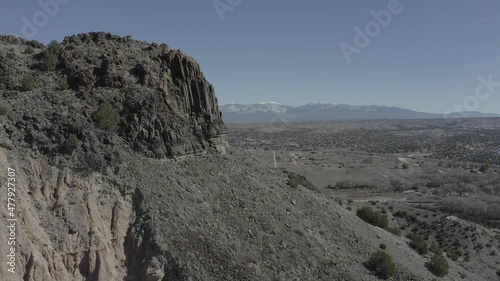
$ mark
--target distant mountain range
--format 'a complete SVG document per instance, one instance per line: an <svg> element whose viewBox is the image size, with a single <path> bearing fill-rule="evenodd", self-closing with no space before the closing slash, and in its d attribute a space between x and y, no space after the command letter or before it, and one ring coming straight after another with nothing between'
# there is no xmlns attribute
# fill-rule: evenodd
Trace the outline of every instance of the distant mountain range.
<svg viewBox="0 0 500 281"><path fill-rule="evenodd" d="M279 120L296 121L320 121L343 120L364 120L387 119L420 119L455 118L473 118L500 117L500 114L492 114L477 112L466 112L454 113L447 115L441 114L420 112L396 107L380 106L375 105L361 106L356 106L343 104L323 103L311 103L296 107L289 106L274 102L261 102L263 103L245 105L243 104L230 104L219 106L224 122L231 123L258 122L271 122Z"/></svg>

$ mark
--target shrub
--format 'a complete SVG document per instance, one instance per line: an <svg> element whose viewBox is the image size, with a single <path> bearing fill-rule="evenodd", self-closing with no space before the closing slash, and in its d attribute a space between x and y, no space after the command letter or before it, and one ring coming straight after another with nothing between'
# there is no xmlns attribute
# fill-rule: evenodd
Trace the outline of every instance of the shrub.
<svg viewBox="0 0 500 281"><path fill-rule="evenodd" d="M23 91L29 91L33 90L34 86L35 86L35 82L34 78L30 75L27 75L23 77L22 83L21 87Z"/></svg>
<svg viewBox="0 0 500 281"><path fill-rule="evenodd" d="M447 253L447 257L449 258L453 261L457 261L459 257L459 256L455 251L451 251Z"/></svg>
<svg viewBox="0 0 500 281"><path fill-rule="evenodd" d="M431 259L426 265L430 272L431 272L438 277L443 277L447 275L448 273L449 266L445 258L441 255L434 255Z"/></svg>
<svg viewBox="0 0 500 281"><path fill-rule="evenodd" d="M292 173L288 173L288 185L293 188L297 188L300 185L304 186L308 186L306 178L300 175Z"/></svg>
<svg viewBox="0 0 500 281"><path fill-rule="evenodd" d="M383 250L387 249L387 245L385 243L381 243L379 246L379 248Z"/></svg>
<svg viewBox="0 0 500 281"><path fill-rule="evenodd" d="M405 189L404 184L401 180L397 179L390 179L390 185L393 191L404 191Z"/></svg>
<svg viewBox="0 0 500 281"><path fill-rule="evenodd" d="M436 242L434 242L430 245L429 250L429 251L435 254L436 255L442 255L443 251Z"/></svg>
<svg viewBox="0 0 500 281"><path fill-rule="evenodd" d="M402 166L403 169L408 169L409 168L409 164L407 163L403 163Z"/></svg>
<svg viewBox="0 0 500 281"><path fill-rule="evenodd" d="M81 144L81 142L76 135L72 134L68 137L67 142L67 144L70 149L73 150L79 148Z"/></svg>
<svg viewBox="0 0 500 281"><path fill-rule="evenodd" d="M119 113L109 104L105 103L100 105L94 115L94 118L99 128L110 131L115 132L118 130L118 126L120 118L120 117Z"/></svg>
<svg viewBox="0 0 500 281"><path fill-rule="evenodd" d="M69 89L69 85L66 79L64 79L60 81L59 86L59 90L67 90Z"/></svg>
<svg viewBox="0 0 500 281"><path fill-rule="evenodd" d="M489 169L491 166L492 165L488 162L486 163L485 163L482 165L481 166L479 170L482 173L486 173Z"/></svg>
<svg viewBox="0 0 500 281"><path fill-rule="evenodd" d="M56 66L57 62L57 59L59 55L62 51L62 47L57 41L53 40L48 44L48 45L42 56L42 63L43 67L47 70L54 70Z"/></svg>
<svg viewBox="0 0 500 281"><path fill-rule="evenodd" d="M340 181L342 182L338 182L333 186L329 185L329 187L327 188L334 189L339 189L343 190L348 189L370 189L375 187L375 186L369 183L360 182L344 181Z"/></svg>
<svg viewBox="0 0 500 281"><path fill-rule="evenodd" d="M383 228L387 228L388 224L388 220L386 216L377 211L375 211L369 207L363 207L357 211L357 216L366 222L379 227Z"/></svg>
<svg viewBox="0 0 500 281"><path fill-rule="evenodd" d="M56 40L52 40L47 46L47 50L50 52L56 54L54 55L59 55L62 51L62 47Z"/></svg>
<svg viewBox="0 0 500 281"><path fill-rule="evenodd" d="M42 60L42 64L44 69L50 71L55 69L56 68L57 60L57 55L47 50L43 53Z"/></svg>
<svg viewBox="0 0 500 281"><path fill-rule="evenodd" d="M365 267L369 269L374 275L381 279L387 280L395 275L395 263L390 255L383 251L379 250L371 256L369 260L365 263Z"/></svg>
<svg viewBox="0 0 500 281"><path fill-rule="evenodd" d="M2 105L0 105L0 116L7 115L8 111L7 107Z"/></svg>
<svg viewBox="0 0 500 281"><path fill-rule="evenodd" d="M415 234L412 234L408 235L408 237L411 241L409 242L409 246L419 253L421 255L427 254L428 252L428 247L424 240L419 236Z"/></svg>
<svg viewBox="0 0 500 281"><path fill-rule="evenodd" d="M395 227L391 228L392 227L388 227L387 229L386 227L386 230L394 235L399 236L401 236L401 230Z"/></svg>
<svg viewBox="0 0 500 281"><path fill-rule="evenodd" d="M32 46L28 45L25 49L24 53L27 54L31 55L32 54L34 53L34 48Z"/></svg>

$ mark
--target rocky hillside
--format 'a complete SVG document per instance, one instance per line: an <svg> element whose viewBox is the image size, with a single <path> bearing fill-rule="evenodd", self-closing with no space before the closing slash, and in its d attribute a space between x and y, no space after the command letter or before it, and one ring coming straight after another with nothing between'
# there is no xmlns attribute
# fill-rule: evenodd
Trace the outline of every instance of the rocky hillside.
<svg viewBox="0 0 500 281"><path fill-rule="evenodd" d="M66 38L62 44L53 44L49 47L12 37L0 37L0 192L2 224L12 217L16 218L14 273L9 272L8 257L12 246L7 243L13 232L0 231L0 280L46 281L69 281L135 280L139 281L234 280L378 280L361 264L384 243L396 262L395 280L430 280L435 277L424 267L428 257L418 255L409 248L404 238L397 237L384 230L367 224L309 184L287 185L287 176L280 171L268 169L240 151L228 148L224 140L224 127L212 86L204 79L197 63L191 58L166 46L141 42L104 33L91 33ZM451 262L449 275L439 280L458 280L463 272L472 280L489 280L479 275L480 269L467 272ZM8 196L15 199L15 210L5 208ZM15 195L7 189L7 182L15 182Z"/></svg>
<svg viewBox="0 0 500 281"><path fill-rule="evenodd" d="M221 147L219 139L225 130L218 107L213 86L206 81L197 63L190 57L179 51L172 50L165 44L160 45L141 42L104 33L90 33L65 38L61 45L47 48L36 42L28 42L12 37L0 37L0 87L4 105L10 112L9 117L11 121L4 127L7 138L13 145L34 149L44 154L54 156L64 152L67 139L72 133L82 141L82 152L111 152L101 144L112 143L127 146L148 157L176 156L203 152L212 147ZM106 132L96 131L93 125L94 113L101 104L108 104L120 113L116 138ZM31 80L31 89L25 89L25 79Z"/></svg>

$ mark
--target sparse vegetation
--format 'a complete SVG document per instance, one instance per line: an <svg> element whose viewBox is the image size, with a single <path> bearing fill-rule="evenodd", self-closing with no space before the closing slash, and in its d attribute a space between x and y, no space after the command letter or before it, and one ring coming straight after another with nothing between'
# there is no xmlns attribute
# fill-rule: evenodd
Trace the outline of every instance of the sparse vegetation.
<svg viewBox="0 0 500 281"><path fill-rule="evenodd" d="M59 86L59 90L67 90L69 89L69 85L66 79L62 79L61 81L60 79Z"/></svg>
<svg viewBox="0 0 500 281"><path fill-rule="evenodd" d="M376 276L381 279L387 280L395 275L396 266L391 256L387 253L383 251L379 250L371 256L369 260L365 263L365 267L366 267Z"/></svg>
<svg viewBox="0 0 500 281"><path fill-rule="evenodd" d="M292 173L288 173L288 185L293 188L297 188L299 185L306 186L308 185L307 182L306 178L300 175Z"/></svg>
<svg viewBox="0 0 500 281"><path fill-rule="evenodd" d="M447 257L451 259L453 261L457 261L459 257L459 255L454 251L450 251L447 253Z"/></svg>
<svg viewBox="0 0 500 281"><path fill-rule="evenodd" d="M375 186L369 183L360 182L346 181L340 181L342 182L338 182L334 185L328 185L327 188L332 189L346 190L359 189L370 189L375 187Z"/></svg>
<svg viewBox="0 0 500 281"><path fill-rule="evenodd" d="M430 272L431 272L438 277L443 277L447 275L449 267L448 263L445 258L441 255L434 255L431 259L426 265Z"/></svg>
<svg viewBox="0 0 500 281"><path fill-rule="evenodd" d="M70 150L74 150L79 148L81 144L81 142L79 138L76 135L72 134L68 137L67 144L69 149L70 147Z"/></svg>
<svg viewBox="0 0 500 281"><path fill-rule="evenodd" d="M35 86L35 82L34 78L30 75L27 75L23 77L21 85L21 89L24 91L29 91L33 90Z"/></svg>
<svg viewBox="0 0 500 281"><path fill-rule="evenodd" d="M98 127L105 130L113 132L117 132L120 119L120 115L119 114L110 104L105 103L100 105L94 115L94 119L97 123Z"/></svg>
<svg viewBox="0 0 500 281"><path fill-rule="evenodd" d="M386 230L394 235L399 236L401 236L401 230L395 227L387 227Z"/></svg>
<svg viewBox="0 0 500 281"><path fill-rule="evenodd" d="M484 173L486 173L490 168L491 164L488 162L487 162L482 165L481 166L479 170L479 172Z"/></svg>
<svg viewBox="0 0 500 281"><path fill-rule="evenodd" d="M6 106L0 105L0 116L3 116L8 114L8 108Z"/></svg>
<svg viewBox="0 0 500 281"><path fill-rule="evenodd" d="M443 253L442 249L439 246L436 242L433 242L429 247L429 251L435 254L436 255L442 255Z"/></svg>
<svg viewBox="0 0 500 281"><path fill-rule="evenodd" d="M363 207L357 211L357 216L366 222L378 227L383 228L387 228L388 224L388 220L386 216L377 211L374 210L369 207Z"/></svg>
<svg viewBox="0 0 500 281"><path fill-rule="evenodd" d="M34 53L34 49L31 45L27 45L29 46L26 46L24 53L30 55Z"/></svg>
<svg viewBox="0 0 500 281"><path fill-rule="evenodd" d="M57 64L59 54L62 52L62 47L57 41L53 40L48 44L47 49L43 52L42 57L42 64L44 69L50 71L55 69Z"/></svg>
<svg viewBox="0 0 500 281"><path fill-rule="evenodd" d="M409 246L419 253L421 255L427 254L428 252L428 246L423 239L419 235L411 233L413 234L409 234L408 237L411 241L409 242Z"/></svg>

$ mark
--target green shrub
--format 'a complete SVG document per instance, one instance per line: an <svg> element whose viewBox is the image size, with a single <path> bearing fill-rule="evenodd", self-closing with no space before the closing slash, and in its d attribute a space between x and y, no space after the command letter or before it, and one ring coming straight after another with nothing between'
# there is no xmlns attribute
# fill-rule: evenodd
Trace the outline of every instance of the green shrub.
<svg viewBox="0 0 500 281"><path fill-rule="evenodd" d="M392 227L388 227L387 229L386 227L386 230L394 235L399 236L401 236L401 230L395 227L391 228Z"/></svg>
<svg viewBox="0 0 500 281"><path fill-rule="evenodd" d="M455 251L451 251L447 253L447 257L449 258L453 261L457 261L459 257L459 256Z"/></svg>
<svg viewBox="0 0 500 281"><path fill-rule="evenodd" d="M426 266L429 270L431 272L438 277L443 277L447 275L448 273L449 266L445 258L441 255L434 255L431 259L426 265Z"/></svg>
<svg viewBox="0 0 500 281"><path fill-rule="evenodd" d="M429 251L435 254L436 255L442 255L443 251L436 242L434 242L430 245L429 250Z"/></svg>
<svg viewBox="0 0 500 281"><path fill-rule="evenodd" d="M6 115L8 114L8 110L6 106L0 105L0 116Z"/></svg>
<svg viewBox="0 0 500 281"><path fill-rule="evenodd" d="M363 207L357 211L357 216L366 222L379 227L383 228L387 228L388 224L388 220L386 216L377 211L375 211L369 207Z"/></svg>
<svg viewBox="0 0 500 281"><path fill-rule="evenodd" d="M491 166L492 165L488 162L487 162L482 165L481 166L479 170L482 173L486 173L489 169Z"/></svg>
<svg viewBox="0 0 500 281"><path fill-rule="evenodd" d="M395 270L396 266L391 256L383 251L379 250L371 256L369 260L363 265L367 268L376 276L381 279L387 280L395 275Z"/></svg>
<svg viewBox="0 0 500 281"><path fill-rule="evenodd" d="M120 120L120 116L119 113L109 104L105 103L100 105L94 115L94 118L99 128L110 131L115 132L118 130L118 125Z"/></svg>
<svg viewBox="0 0 500 281"><path fill-rule="evenodd" d="M56 67L58 59L59 54L62 52L62 47L57 41L53 40L48 44L47 49L43 52L42 59L42 64L45 70L54 70Z"/></svg>
<svg viewBox="0 0 500 281"><path fill-rule="evenodd" d="M56 40L52 40L47 46L47 50L52 53L56 55L59 55L62 51L62 47Z"/></svg>
<svg viewBox="0 0 500 281"><path fill-rule="evenodd" d="M22 83L21 87L23 91L29 91L33 90L34 86L35 86L35 82L34 78L30 75L27 75L23 77Z"/></svg>
<svg viewBox="0 0 500 281"><path fill-rule="evenodd" d="M57 63L57 55L46 50L43 54L42 60L42 64L45 70L49 71L54 70L55 70Z"/></svg>
<svg viewBox="0 0 500 281"><path fill-rule="evenodd" d="M296 188L300 185L304 185L304 179L299 175L291 173L289 173L288 176L288 185L292 187L292 188Z"/></svg>
<svg viewBox="0 0 500 281"><path fill-rule="evenodd" d="M69 89L69 85L66 79L62 79L59 83L59 90L67 90Z"/></svg>
<svg viewBox="0 0 500 281"><path fill-rule="evenodd" d="M67 144L70 149L73 150L79 148L81 144L81 142L76 135L72 134L68 137L67 142Z"/></svg>
<svg viewBox="0 0 500 281"><path fill-rule="evenodd" d="M387 249L387 245L385 243L381 243L379 246L379 248L383 250Z"/></svg>
<svg viewBox="0 0 500 281"><path fill-rule="evenodd" d="M419 235L413 234L409 234L408 237L411 241L408 243L410 247L414 249L418 253L421 255L427 254L428 252L428 246L423 239Z"/></svg>
<svg viewBox="0 0 500 281"><path fill-rule="evenodd" d="M34 53L34 48L30 45L28 45L25 49L24 53L30 55Z"/></svg>
<svg viewBox="0 0 500 281"><path fill-rule="evenodd" d="M407 163L403 163L402 166L403 169L408 169L409 168L409 164Z"/></svg>

